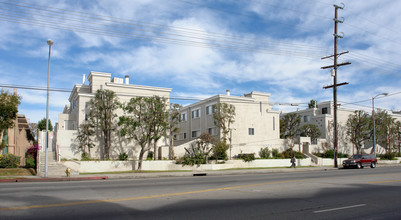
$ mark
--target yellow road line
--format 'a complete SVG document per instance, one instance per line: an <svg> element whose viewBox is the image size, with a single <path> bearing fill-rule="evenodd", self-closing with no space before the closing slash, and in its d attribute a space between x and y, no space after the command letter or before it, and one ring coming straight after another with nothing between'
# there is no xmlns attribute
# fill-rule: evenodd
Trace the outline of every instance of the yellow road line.
<svg viewBox="0 0 401 220"><path fill-rule="evenodd" d="M255 184L245 185L236 186L202 190L183 192L164 194L145 196L125 198L114 199L98 200L82 201L54 204L40 205L24 206L4 208L0 208L0 211L21 210L28 209L48 208L53 207L60 207L77 205L90 204L110 202L115 202L128 201L146 199L166 197L171 196L175 196L201 193L218 191L250 187L266 185L274 184L291 183L305 181L309 179L304 179L302 180L293 180L273 182Z"/></svg>
<svg viewBox="0 0 401 220"><path fill-rule="evenodd" d="M387 181L383 181L369 182L367 183L371 184L386 183L397 182L401 182L401 180L389 180Z"/></svg>

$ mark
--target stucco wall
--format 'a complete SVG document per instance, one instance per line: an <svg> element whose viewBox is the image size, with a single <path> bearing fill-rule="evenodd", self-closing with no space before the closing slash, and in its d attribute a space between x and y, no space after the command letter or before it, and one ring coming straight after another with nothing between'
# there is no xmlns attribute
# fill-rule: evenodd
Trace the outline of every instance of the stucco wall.
<svg viewBox="0 0 401 220"><path fill-rule="evenodd" d="M290 167L290 159L265 159L263 160L256 160L249 162L245 162L241 160L231 160L227 161L223 164L206 164L198 166L186 166L175 164L175 161L166 160L160 161L143 161L142 166L142 170L151 171L183 170L199 171L214 170L230 169L239 168L252 168L275 167ZM102 172L125 171L135 170L137 166L137 161L64 161L63 164L73 170L81 173ZM306 159L296 159L296 166L311 166L311 162L310 157Z"/></svg>

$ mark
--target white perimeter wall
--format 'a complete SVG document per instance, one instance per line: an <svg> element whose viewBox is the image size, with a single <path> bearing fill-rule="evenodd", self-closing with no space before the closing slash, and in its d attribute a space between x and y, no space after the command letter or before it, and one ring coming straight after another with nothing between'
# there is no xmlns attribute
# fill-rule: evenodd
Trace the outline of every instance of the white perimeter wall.
<svg viewBox="0 0 401 220"><path fill-rule="evenodd" d="M289 167L291 164L289 159L259 159L249 162L245 162L241 160L231 160L227 161L223 164L206 164L199 166L184 166L179 164L175 164L175 161L166 160L162 161L143 161L142 166L142 170L147 171L156 171L179 170L201 171L206 170L217 170L239 168L253 168L276 167ZM64 161L63 164L73 170L81 173L102 172L124 171L128 171L135 170L137 166L137 161ZM297 159L296 162L297 166L311 166L311 161L309 157L305 159Z"/></svg>

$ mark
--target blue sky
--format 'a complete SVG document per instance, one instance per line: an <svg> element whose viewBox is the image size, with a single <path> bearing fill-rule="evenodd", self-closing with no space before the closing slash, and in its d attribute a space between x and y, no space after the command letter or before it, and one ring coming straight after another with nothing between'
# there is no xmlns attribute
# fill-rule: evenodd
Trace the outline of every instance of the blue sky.
<svg viewBox="0 0 401 220"><path fill-rule="evenodd" d="M171 97L200 99L223 93L229 88L234 96L255 91L271 93L270 101L275 103L274 109L287 111L305 108L305 104L295 107L282 106L278 103L308 103L312 98L320 102L332 100L332 90L321 87L333 84L329 70L321 70L321 66L333 65L333 60L319 58L333 54L333 28L334 4L344 3L346 8L338 11L339 17L344 17L344 23L338 25L338 32L344 32L344 38L338 40L338 52L350 51L339 58L339 62L350 61L351 65L340 67L338 73L338 82L349 82L346 86L339 87L338 98L343 107L371 111L371 97L387 91L389 96L375 100L375 107L397 111L401 111L401 65L398 58L401 54L401 21L400 17L401 1L347 0L342 1L322 0L305 0L301 1L285 0L207 0L203 1L189 0L100 0L96 1L72 0L21 0L0 0L0 85L46 88L47 84L48 39L55 41L52 47L50 88L70 90L82 81L82 74L88 75L90 71L108 72L117 77L129 75L131 84L173 88ZM23 97L19 110L21 114L25 114L33 123L46 116L46 91L19 89L18 93ZM50 92L50 117L54 125L68 100L69 92ZM189 105L190 101L177 99L170 101Z"/></svg>

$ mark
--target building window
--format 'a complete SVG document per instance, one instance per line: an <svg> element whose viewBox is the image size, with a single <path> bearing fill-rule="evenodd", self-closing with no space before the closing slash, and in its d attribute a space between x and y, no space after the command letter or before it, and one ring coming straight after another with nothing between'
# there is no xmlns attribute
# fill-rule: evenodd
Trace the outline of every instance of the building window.
<svg viewBox="0 0 401 220"><path fill-rule="evenodd" d="M275 131L275 117L273 117L273 131Z"/></svg>
<svg viewBox="0 0 401 220"><path fill-rule="evenodd" d="M304 116L304 122L309 122L310 120L310 116L308 115L306 116Z"/></svg>
<svg viewBox="0 0 401 220"><path fill-rule="evenodd" d="M88 120L88 116L90 111L89 106L89 102L86 102L85 105L85 121L87 121Z"/></svg>
<svg viewBox="0 0 401 220"><path fill-rule="evenodd" d="M192 138L196 138L200 136L200 134L199 136L200 131L192 131Z"/></svg>
<svg viewBox="0 0 401 220"><path fill-rule="evenodd" d="M206 115L214 114L216 111L216 105L209 105L211 106L207 106L206 109Z"/></svg>
<svg viewBox="0 0 401 220"><path fill-rule="evenodd" d="M322 114L328 114L328 110L326 106L325 108L322 108Z"/></svg>
<svg viewBox="0 0 401 220"><path fill-rule="evenodd" d="M254 135L254 128L249 128L248 131L249 131L249 135Z"/></svg>
<svg viewBox="0 0 401 220"><path fill-rule="evenodd" d="M211 135L216 135L215 132L216 134L216 129L214 128L208 128L208 133Z"/></svg>
<svg viewBox="0 0 401 220"><path fill-rule="evenodd" d="M183 139L186 139L187 138L187 134L185 133L183 133Z"/></svg>
<svg viewBox="0 0 401 220"><path fill-rule="evenodd" d="M200 112L201 114L200 109L196 109L198 110L193 110L192 113L192 118L194 119L195 118L199 118L200 116Z"/></svg>
<svg viewBox="0 0 401 220"><path fill-rule="evenodd" d="M181 116L181 121L186 121L187 119L187 114L186 113L182 113Z"/></svg>
<svg viewBox="0 0 401 220"><path fill-rule="evenodd" d="M173 140L177 140L177 135L174 135Z"/></svg>

